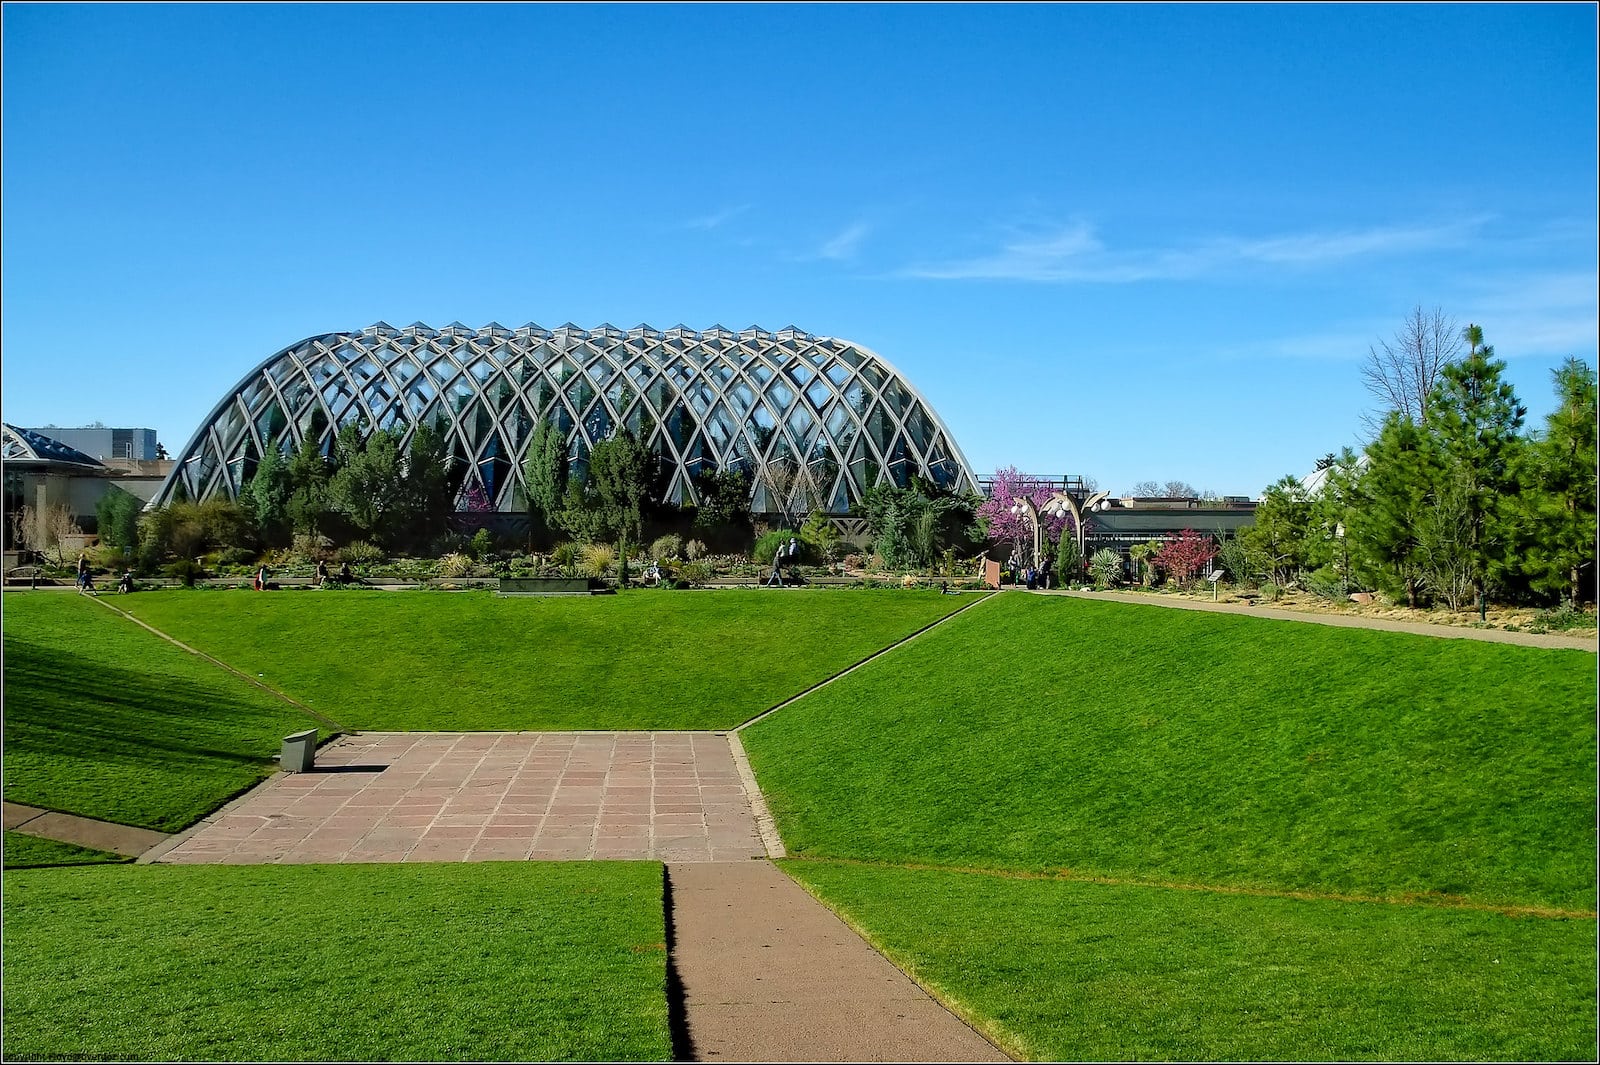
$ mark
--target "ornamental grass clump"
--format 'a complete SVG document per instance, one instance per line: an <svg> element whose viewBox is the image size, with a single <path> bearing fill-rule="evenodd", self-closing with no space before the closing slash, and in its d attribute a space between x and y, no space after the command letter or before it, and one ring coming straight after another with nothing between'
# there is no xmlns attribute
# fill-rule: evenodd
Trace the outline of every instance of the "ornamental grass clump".
<svg viewBox="0 0 1600 1065"><path fill-rule="evenodd" d="M473 559L468 555L457 551L444 555L440 560L438 568L439 573L442 577L455 578L465 577L470 573L473 567Z"/></svg>
<svg viewBox="0 0 1600 1065"><path fill-rule="evenodd" d="M617 552L610 544L594 543L583 546L582 552L582 567L586 575L597 578L605 576L617 560Z"/></svg>

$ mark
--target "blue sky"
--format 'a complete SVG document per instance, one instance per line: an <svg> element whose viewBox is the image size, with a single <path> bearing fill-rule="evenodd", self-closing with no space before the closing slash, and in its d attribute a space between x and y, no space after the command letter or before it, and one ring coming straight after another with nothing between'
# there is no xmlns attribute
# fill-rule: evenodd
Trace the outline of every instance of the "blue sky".
<svg viewBox="0 0 1600 1065"><path fill-rule="evenodd" d="M1146 477L1246 495L1362 437L1361 358L1418 304L1482 325L1536 424L1551 407L1550 370L1568 355L1597 359L1595 5L1259 6L88 6L5 4L0 251L5 421L152 426L175 452L220 396L265 357L307 335L386 322L797 327L858 342L895 364L934 404L980 474L1000 466L1087 474L1117 492Z"/></svg>

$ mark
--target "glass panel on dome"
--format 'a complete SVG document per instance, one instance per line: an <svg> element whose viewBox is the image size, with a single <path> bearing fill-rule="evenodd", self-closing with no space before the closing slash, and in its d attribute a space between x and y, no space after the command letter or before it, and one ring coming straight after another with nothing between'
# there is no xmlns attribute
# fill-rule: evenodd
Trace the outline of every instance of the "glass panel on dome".
<svg viewBox="0 0 1600 1065"><path fill-rule="evenodd" d="M576 372L576 367L570 360L563 355L555 360L554 364L550 368L551 374L558 385L564 385L568 378Z"/></svg>
<svg viewBox="0 0 1600 1065"><path fill-rule="evenodd" d="M905 422L909 441L916 451L925 452L934 437L932 426L920 403L913 403L910 413Z"/></svg>
<svg viewBox="0 0 1600 1065"><path fill-rule="evenodd" d="M882 392L882 396L894 413L900 417L904 417L910 401L899 379L891 379L886 384Z"/></svg>
<svg viewBox="0 0 1600 1065"><path fill-rule="evenodd" d="M853 347L847 345L841 348L838 353L839 359L853 368L860 368L863 364L864 360L861 354Z"/></svg>
<svg viewBox="0 0 1600 1065"><path fill-rule="evenodd" d="M796 362L785 370L787 375L797 388L803 391L816 375L810 367Z"/></svg>
<svg viewBox="0 0 1600 1065"><path fill-rule="evenodd" d="M837 482L830 503L830 512L837 514L849 513L851 502L848 491L848 478L840 477Z"/></svg>
<svg viewBox="0 0 1600 1065"><path fill-rule="evenodd" d="M267 373L273 382L281 387L289 379L299 377L298 366L292 358L285 357L278 360L268 367Z"/></svg>
<svg viewBox="0 0 1600 1065"><path fill-rule="evenodd" d="M606 399L612 411L617 412L626 411L636 397L635 391L624 378L618 378L606 392Z"/></svg>
<svg viewBox="0 0 1600 1065"><path fill-rule="evenodd" d="M715 394L708 383L701 381L691 387L688 391L688 399L696 414L703 418L706 414L715 398Z"/></svg>
<svg viewBox="0 0 1600 1065"><path fill-rule="evenodd" d="M842 403L836 401L828 410L825 421L825 425L828 436L837 444L843 441L850 419Z"/></svg>
<svg viewBox="0 0 1600 1065"><path fill-rule="evenodd" d="M780 380L774 380L765 390L766 397L780 410L784 410L788 408L794 399L795 393Z"/></svg>
<svg viewBox="0 0 1600 1065"><path fill-rule="evenodd" d="M467 405L473 401L476 395L476 391L466 380L458 378L452 384L447 394L450 408L458 413L466 409Z"/></svg>
<svg viewBox="0 0 1600 1065"><path fill-rule="evenodd" d="M269 446L273 446L279 439L288 424L288 420L279 404L274 400L256 420L256 430L261 439Z"/></svg>
<svg viewBox="0 0 1600 1065"><path fill-rule="evenodd" d="M852 380L844 391L844 398L849 409L860 415L865 413L868 403L868 394L859 380Z"/></svg>
<svg viewBox="0 0 1600 1065"><path fill-rule="evenodd" d="M584 425L585 431L591 441L598 442L605 439L610 435L613 423L603 404L595 404L585 417Z"/></svg>
<svg viewBox="0 0 1600 1065"><path fill-rule="evenodd" d="M356 361L351 368L352 374L360 381L367 381L379 375L381 371L380 365L377 360L368 354Z"/></svg>
<svg viewBox="0 0 1600 1065"><path fill-rule="evenodd" d="M480 441L486 438L493 439L492 434L495 423L489 411L484 408L482 404L475 404L472 416L473 421L472 438Z"/></svg>
<svg viewBox="0 0 1600 1065"><path fill-rule="evenodd" d="M585 411L596 394L594 389L586 378L578 377L571 385L567 387L566 394L575 411Z"/></svg>
<svg viewBox="0 0 1600 1065"><path fill-rule="evenodd" d="M773 370L769 366L762 362L757 362L747 370L748 374L756 379L761 386L765 386L773 377Z"/></svg>
<svg viewBox="0 0 1600 1065"><path fill-rule="evenodd" d="M894 431L894 425L881 405L874 403L864 420L864 426L867 434L876 445L880 453L887 450Z"/></svg>
<svg viewBox="0 0 1600 1065"><path fill-rule="evenodd" d="M746 417L755 402L755 393L747 384L740 382L731 389L728 393L730 404L740 419Z"/></svg>
<svg viewBox="0 0 1600 1065"><path fill-rule="evenodd" d="M217 429L219 437L225 447L235 446L245 424L245 419L239 410L237 400L224 410L217 421Z"/></svg>
<svg viewBox="0 0 1600 1065"><path fill-rule="evenodd" d="M706 430L717 454L724 454L728 443L732 439L737 424L724 404L719 402L712 410L706 422Z"/></svg>
<svg viewBox="0 0 1600 1065"><path fill-rule="evenodd" d="M240 396L246 409L252 412L257 410L264 395L270 394L265 379L258 377L251 382L241 391Z"/></svg>
<svg viewBox="0 0 1600 1065"><path fill-rule="evenodd" d="M769 431L775 430L777 422L773 415L764 404L758 402L749 413L746 419L747 423L761 429Z"/></svg>
<svg viewBox="0 0 1600 1065"><path fill-rule="evenodd" d="M645 394L648 401L658 416L663 416L674 407L674 394L666 382L658 380L647 387Z"/></svg>
<svg viewBox="0 0 1600 1065"><path fill-rule="evenodd" d="M408 355L402 357L391 365L391 373L402 386L421 373L421 369L415 360Z"/></svg>
<svg viewBox="0 0 1600 1065"><path fill-rule="evenodd" d="M556 393L555 389L548 380L541 378L536 387L530 391L531 399L530 410L535 419L542 420L548 417L550 412L556 401Z"/></svg>
<svg viewBox="0 0 1600 1065"><path fill-rule="evenodd" d="M681 407L670 412L664 420L664 424L668 435L676 447L678 454L682 453L696 427L696 423L692 415Z"/></svg>
<svg viewBox="0 0 1600 1065"><path fill-rule="evenodd" d="M834 362L827 367L826 374L827 378L837 387L843 387L844 383L851 375L850 371L840 363Z"/></svg>
<svg viewBox="0 0 1600 1065"><path fill-rule="evenodd" d="M822 410L833 394L824 379L818 377L806 391L807 398L815 409Z"/></svg>
<svg viewBox="0 0 1600 1065"><path fill-rule="evenodd" d="M682 467L690 477L697 475L708 465L705 445L702 437L697 432L682 456Z"/></svg>
<svg viewBox="0 0 1600 1065"><path fill-rule="evenodd" d="M733 378L735 371L726 361L719 361L712 369L712 374L718 383L725 387Z"/></svg>
<svg viewBox="0 0 1600 1065"><path fill-rule="evenodd" d="M808 442L808 438L812 428L816 424L816 420L805 405L797 405L790 414L786 422L791 436L798 445L805 446Z"/></svg>

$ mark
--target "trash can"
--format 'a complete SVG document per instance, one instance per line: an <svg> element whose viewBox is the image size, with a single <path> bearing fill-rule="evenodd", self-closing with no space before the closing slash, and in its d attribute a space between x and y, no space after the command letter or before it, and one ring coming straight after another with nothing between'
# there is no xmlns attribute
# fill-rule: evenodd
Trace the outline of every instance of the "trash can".
<svg viewBox="0 0 1600 1065"><path fill-rule="evenodd" d="M317 729L311 729L286 736L283 741L280 758L280 765L283 770L290 772L305 772L311 770L313 766L317 739Z"/></svg>

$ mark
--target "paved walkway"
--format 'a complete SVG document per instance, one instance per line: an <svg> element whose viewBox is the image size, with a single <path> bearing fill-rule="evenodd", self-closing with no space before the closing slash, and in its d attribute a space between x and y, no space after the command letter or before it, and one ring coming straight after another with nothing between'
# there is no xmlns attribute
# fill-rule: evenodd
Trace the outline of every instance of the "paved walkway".
<svg viewBox="0 0 1600 1065"><path fill-rule="evenodd" d="M45 810L8 801L4 803L4 830L68 843L130 857L137 857L174 837L157 831L106 822L71 814Z"/></svg>
<svg viewBox="0 0 1600 1065"><path fill-rule="evenodd" d="M768 861L735 863L668 864L671 958L681 989L687 1051L696 1061L1005 1061L1010 1059L936 1002L839 919Z"/></svg>
<svg viewBox="0 0 1600 1065"><path fill-rule="evenodd" d="M316 769L308 773L279 773L146 860L174 863L261 864L513 860L641 859L687 862L743 860L766 855L727 737L718 733L365 733L335 741L317 752Z"/></svg>
<svg viewBox="0 0 1600 1065"><path fill-rule="evenodd" d="M1304 612L1234 603L1218 603L1128 592L1051 590L1031 593L1111 601L1143 605L1226 613L1327 625L1337 627L1351 627L1410 633L1444 638L1476 640L1548 648L1566 648L1597 651L1597 639L1559 634L1542 634L1403 621L1350 615Z"/></svg>

